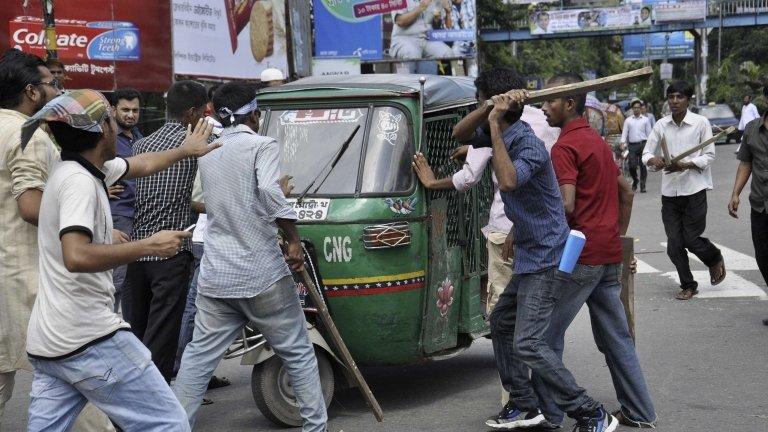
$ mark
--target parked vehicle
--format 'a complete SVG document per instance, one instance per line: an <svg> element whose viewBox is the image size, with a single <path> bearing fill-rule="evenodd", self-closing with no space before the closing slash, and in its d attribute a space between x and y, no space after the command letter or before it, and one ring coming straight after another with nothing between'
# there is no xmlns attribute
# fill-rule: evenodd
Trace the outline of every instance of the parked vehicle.
<svg viewBox="0 0 768 432"><path fill-rule="evenodd" d="M471 78L431 76L421 83L418 75L372 75L343 77L309 77L287 85L262 90L258 102L264 111L263 134L276 138L281 147L281 169L293 177L295 188L290 198L299 216L298 227L308 255L307 265L352 356L359 365L402 365L446 358L466 350L474 340L490 333L484 314L483 282L488 255L480 228L486 224L493 193L488 169L480 185L467 193L424 190L411 168L412 157L418 150L424 153L439 176L449 175L461 167L450 160L449 152L459 144L451 138L452 127L476 106L475 89ZM252 326L229 350L227 357L242 355L242 365L253 365L252 394L264 416L282 426L299 426L301 422L292 389L281 361ZM315 345L326 402L330 404L336 383L352 383L317 317L301 283L296 286L303 300L311 339Z"/></svg>
<svg viewBox="0 0 768 432"><path fill-rule="evenodd" d="M731 126L738 127L739 121L730 107L726 104L719 104L712 103L698 107L698 113L708 119L711 123L713 136L714 135ZM715 144L721 144L740 141L742 132L736 129L736 131L718 140Z"/></svg>

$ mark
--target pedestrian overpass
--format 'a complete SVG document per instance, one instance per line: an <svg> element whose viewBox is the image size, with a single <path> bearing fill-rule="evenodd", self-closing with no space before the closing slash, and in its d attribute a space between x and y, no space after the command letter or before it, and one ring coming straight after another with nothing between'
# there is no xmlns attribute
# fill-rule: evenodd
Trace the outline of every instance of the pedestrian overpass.
<svg viewBox="0 0 768 432"><path fill-rule="evenodd" d="M487 42L500 42L523 41L553 38L566 38L671 32L678 31L695 31L699 29L755 26L768 25L768 0L707 0L707 18L702 21L688 21L659 24L643 28L605 29L601 30L570 32L536 35L531 35L526 5L504 4L505 11L501 15L521 17L517 19L503 19L496 16L486 21L481 20L478 24L481 39ZM554 4L549 9L550 11L563 9ZM589 8L581 5L580 9Z"/></svg>

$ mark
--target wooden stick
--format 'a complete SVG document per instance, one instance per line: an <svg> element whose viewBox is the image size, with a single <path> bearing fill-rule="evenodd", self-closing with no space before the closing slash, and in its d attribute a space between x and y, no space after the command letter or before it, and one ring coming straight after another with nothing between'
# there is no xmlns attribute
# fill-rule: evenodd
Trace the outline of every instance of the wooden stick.
<svg viewBox="0 0 768 432"><path fill-rule="evenodd" d="M736 127L732 126L724 130L723 130L716 135L706 140L700 144L690 149L685 151L671 160L671 164L678 162L684 158L710 145L715 142L724 135L727 135L735 131Z"/></svg>
<svg viewBox="0 0 768 432"><path fill-rule="evenodd" d="M662 150L663 160L666 166L671 164L671 158L670 153L664 136L663 133L660 142L660 146Z"/></svg>
<svg viewBox="0 0 768 432"><path fill-rule="evenodd" d="M359 386L363 396L372 410L374 415L378 422L383 422L383 411L357 366L332 319L325 304L325 302L317 288L313 282L306 269L302 269L300 275L304 284L307 288L309 295L316 307L321 321L330 334L332 341L345 365L352 373L355 380Z"/></svg>
<svg viewBox="0 0 768 432"><path fill-rule="evenodd" d="M621 237L623 255L622 264L623 262L621 280L622 288L620 296L625 312L630 333L633 338L636 342L635 323L634 292L634 275L630 270L631 263L634 258L634 237Z"/></svg>
<svg viewBox="0 0 768 432"><path fill-rule="evenodd" d="M652 67L648 66L643 68L624 73L614 75L597 79L563 85L541 90L530 91L525 103L533 103L544 102L548 100L584 94L601 89L616 87L632 83L646 79L653 74ZM490 106L494 105L490 99L487 103Z"/></svg>

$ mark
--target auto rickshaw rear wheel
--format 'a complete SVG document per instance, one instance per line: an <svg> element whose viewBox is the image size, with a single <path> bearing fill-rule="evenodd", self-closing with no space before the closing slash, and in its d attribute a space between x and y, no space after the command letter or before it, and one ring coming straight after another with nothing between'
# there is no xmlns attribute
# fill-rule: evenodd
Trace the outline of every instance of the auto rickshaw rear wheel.
<svg viewBox="0 0 768 432"><path fill-rule="evenodd" d="M287 371L284 367L281 359L276 354L263 363L255 365L252 372L251 383L253 398L258 408L265 417L277 425L285 427L301 427L302 421L294 392ZM323 395L325 400L326 408L331 404L335 387L333 367L327 353L321 349L315 349Z"/></svg>

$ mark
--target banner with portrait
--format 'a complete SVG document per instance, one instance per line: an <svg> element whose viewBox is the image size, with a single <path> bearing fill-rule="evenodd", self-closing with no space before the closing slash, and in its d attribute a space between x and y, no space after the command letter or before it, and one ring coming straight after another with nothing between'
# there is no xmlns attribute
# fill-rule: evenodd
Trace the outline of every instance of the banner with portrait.
<svg viewBox="0 0 768 432"><path fill-rule="evenodd" d="M621 29L651 27L651 6L628 5L618 7L582 8L557 10L533 9L530 14L530 26L531 34L538 35L557 33L564 33Z"/></svg>

